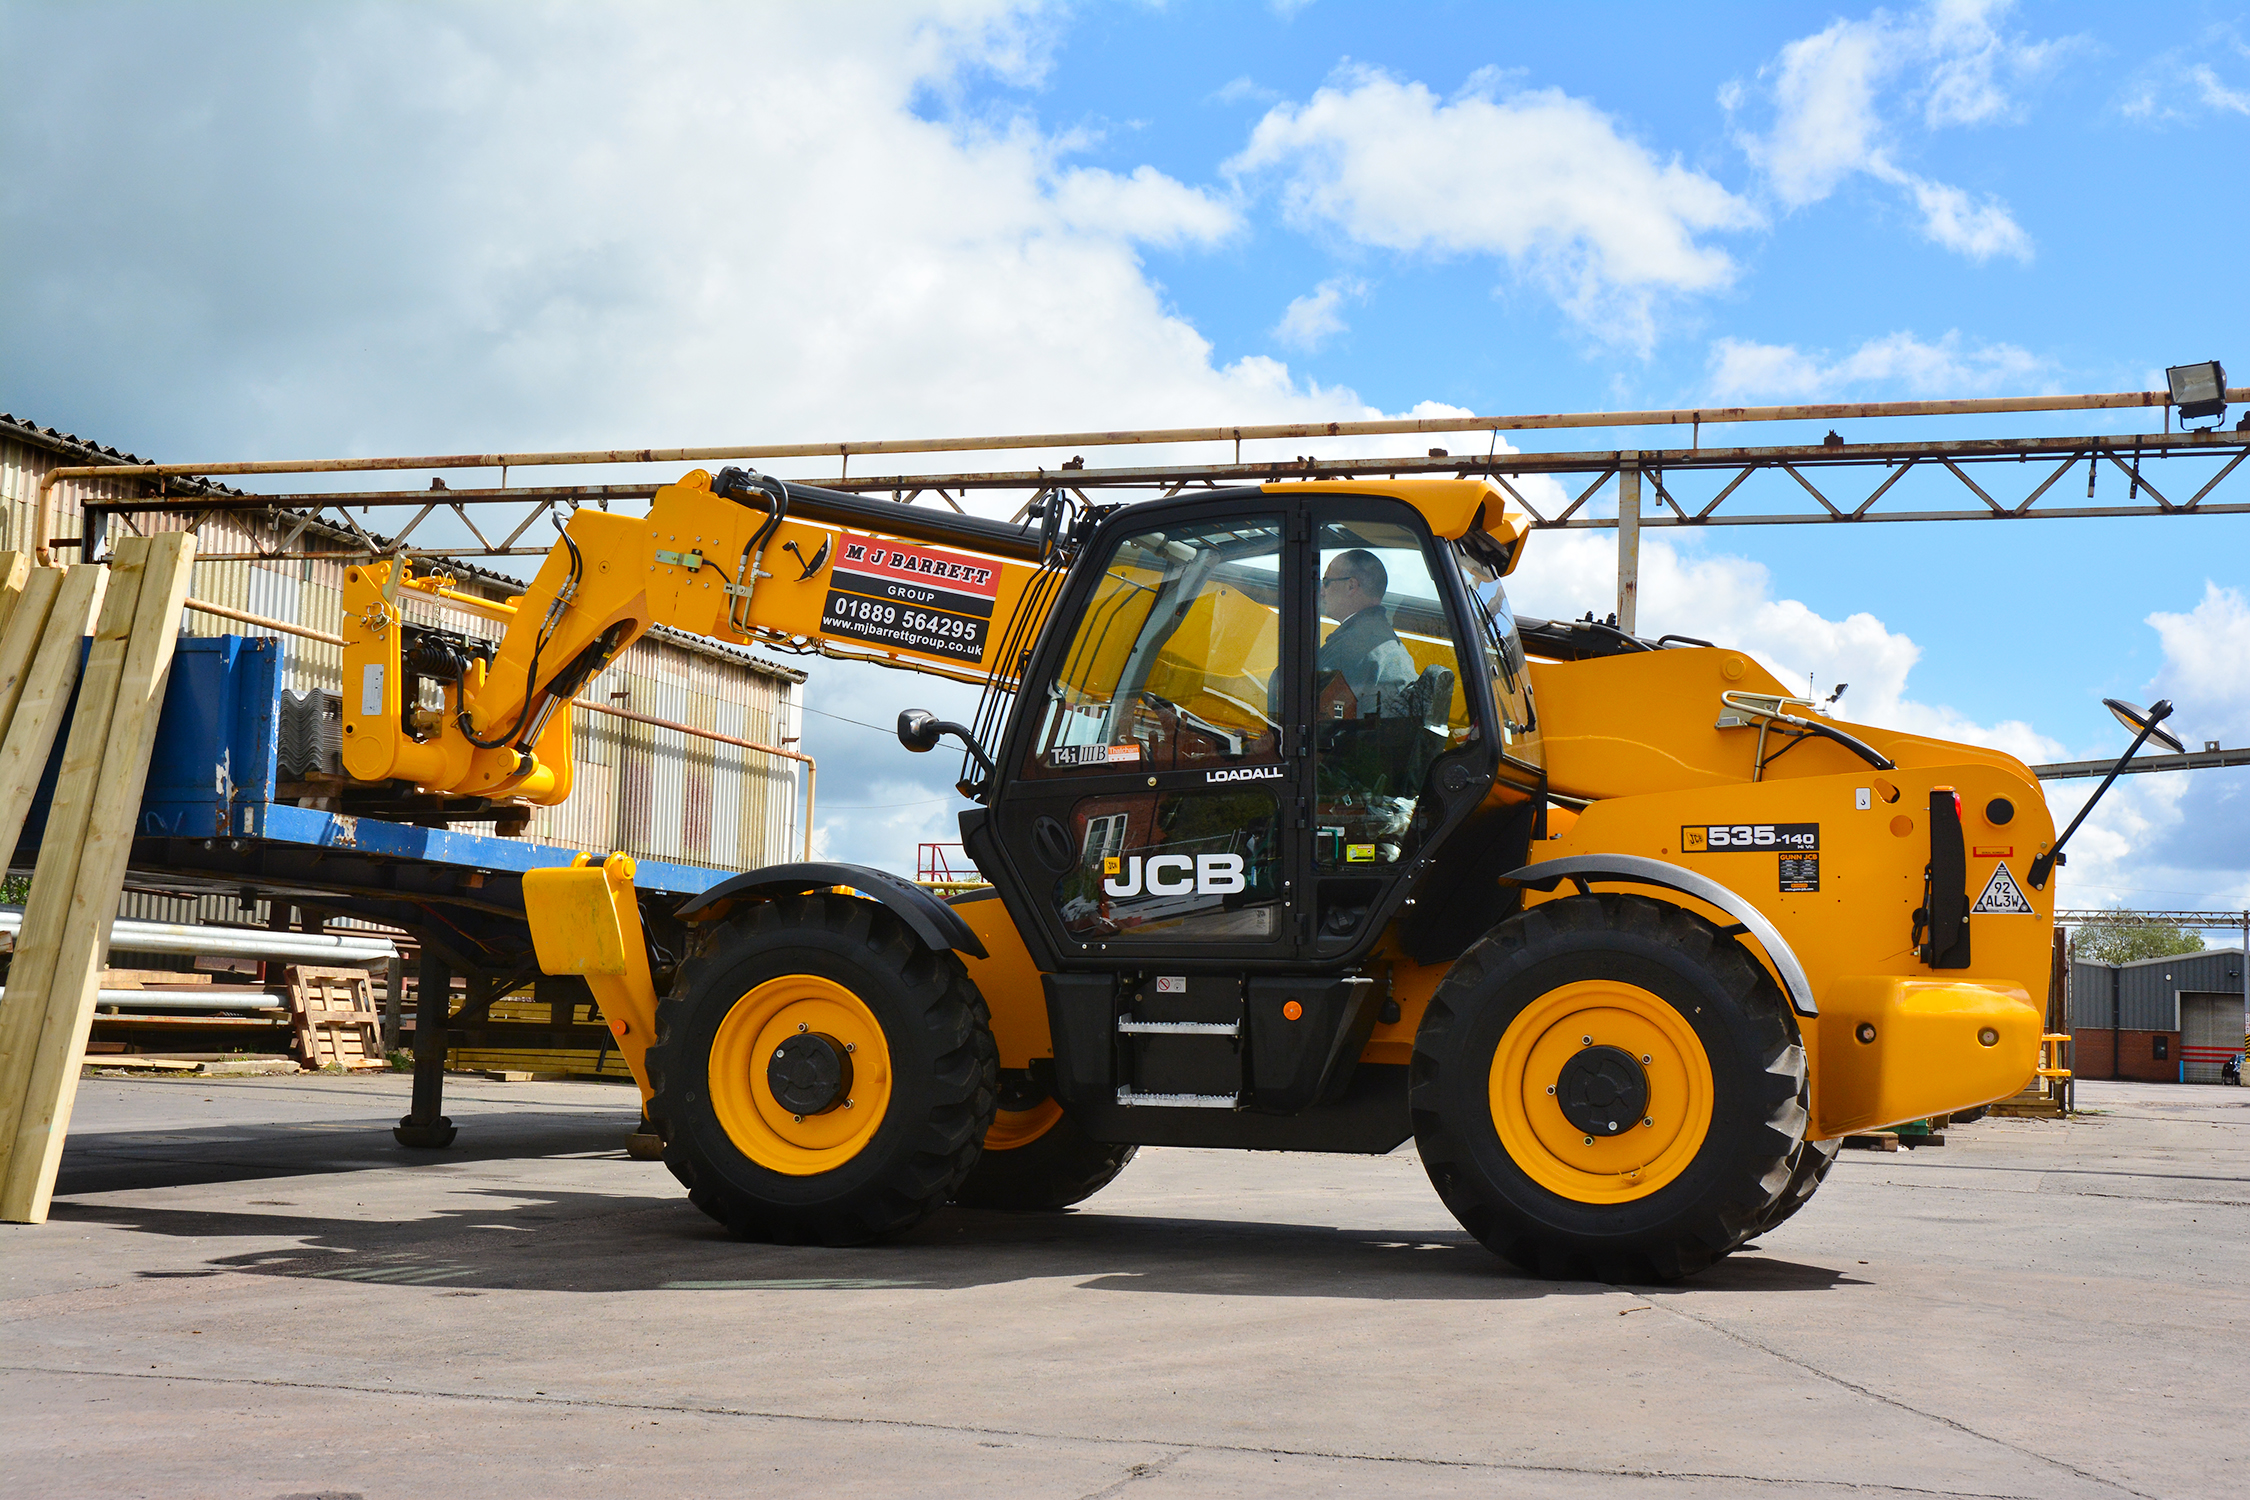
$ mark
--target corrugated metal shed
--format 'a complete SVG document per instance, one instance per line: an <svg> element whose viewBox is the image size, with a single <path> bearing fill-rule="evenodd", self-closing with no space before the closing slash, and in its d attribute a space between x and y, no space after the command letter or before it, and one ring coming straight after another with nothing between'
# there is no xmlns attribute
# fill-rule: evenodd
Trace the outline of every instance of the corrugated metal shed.
<svg viewBox="0 0 2250 1500"><path fill-rule="evenodd" d="M797 765L781 758L609 716L574 709L575 784L569 801L536 812L524 836L534 842L726 869L747 869L791 859L802 842ZM589 700L764 744L781 745L801 733L801 672L695 636L659 627L580 694ZM199 561L191 597L283 622L329 632L339 629L343 572L365 546L348 533L280 511L137 517L144 528L196 525L199 553L220 554L337 549L336 559ZM0 549L37 546L39 477L58 464L140 461L130 455L0 414ZM285 634L284 687L335 693L340 686L341 648ZM73 539L87 498L129 498L140 481L61 483L50 534ZM480 615L415 600L417 617L465 634L495 639L504 628ZM521 590L519 581L466 564L450 564L462 590L501 600ZM274 634L246 624L189 611L183 634Z"/></svg>
<svg viewBox="0 0 2250 1500"><path fill-rule="evenodd" d="M2222 948L2187 954L2141 960L2119 966L2074 962L2071 967L2071 1018L2073 1027L2118 1028L2125 1030L2174 1031L2180 1030L2180 992L2244 992L2242 949Z"/></svg>

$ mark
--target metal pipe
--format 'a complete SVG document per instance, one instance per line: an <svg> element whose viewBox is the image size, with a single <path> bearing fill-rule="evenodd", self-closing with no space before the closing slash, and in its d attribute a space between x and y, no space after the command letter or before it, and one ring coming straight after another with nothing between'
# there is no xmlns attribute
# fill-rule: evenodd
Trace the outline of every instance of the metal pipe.
<svg viewBox="0 0 2250 1500"><path fill-rule="evenodd" d="M184 601L186 608L267 629L340 646L345 644L343 637L332 633L260 616L191 597Z"/></svg>
<svg viewBox="0 0 2250 1500"><path fill-rule="evenodd" d="M62 478L143 476L147 477L526 467L601 464L675 463L764 458L836 457L848 464L851 455L1158 444L1452 432L1634 427L1799 420L1834 421L1872 418L2157 407L2170 408L2168 390L2027 397L1538 414L1145 429L1100 430L979 437L509 453L465 453L375 458L58 466L41 477L42 493ZM2250 388L2231 388L2224 394L2231 405L2250 401Z"/></svg>
<svg viewBox="0 0 2250 1500"><path fill-rule="evenodd" d="M398 952L391 939L377 935L321 935L190 924L174 924L115 919L111 927L110 946L115 950L197 956L256 958L288 958L351 963L390 958ZM23 908L0 906L0 941L11 950L23 924Z"/></svg>
<svg viewBox="0 0 2250 1500"><path fill-rule="evenodd" d="M278 990L226 993L207 988L184 988L180 989L98 990L96 1003L121 1009L161 1010L270 1010L286 1012L287 993Z"/></svg>
<svg viewBox="0 0 2250 1500"><path fill-rule="evenodd" d="M2250 764L2250 748L2239 747L2186 752L2181 754L2139 757L2121 769L2127 774L2227 767ZM2082 778L2103 775L2118 769L2113 761L2098 760L2037 765L2030 768L2039 780Z"/></svg>
<svg viewBox="0 0 2250 1500"><path fill-rule="evenodd" d="M1075 470L1066 477L1074 489L1118 484L1163 487L1181 483L1347 477L1366 474L1447 476L1492 473L1602 473L1616 467L1618 451L1597 449L1431 457L1424 454ZM1856 467L1944 457L1963 463L2017 461L2027 457L2105 457L2126 441L2113 436L2078 435L2038 438L1792 445L1680 450L1644 449L1638 453L1643 471L1734 468L1785 463L1800 467ZM376 490L344 493L236 494L194 499L88 502L91 510L141 513L251 511L333 504L426 505L429 493L421 490ZM1054 470L1034 469L867 475L793 487L793 493L856 496L883 490L1018 489L1053 484L1060 476ZM448 492L464 502L521 499L647 499L663 486L642 482L631 485L534 487ZM2250 448L2250 438L2232 429L2133 437L2132 446L2143 456L2173 457L2199 453L2239 453ZM862 508L841 523L879 525L896 501L872 513ZM332 561L391 554L334 549L310 555ZM408 555L467 555L472 549L408 549ZM489 549L480 555L544 554L544 548ZM2086 513L2138 513L2098 509Z"/></svg>

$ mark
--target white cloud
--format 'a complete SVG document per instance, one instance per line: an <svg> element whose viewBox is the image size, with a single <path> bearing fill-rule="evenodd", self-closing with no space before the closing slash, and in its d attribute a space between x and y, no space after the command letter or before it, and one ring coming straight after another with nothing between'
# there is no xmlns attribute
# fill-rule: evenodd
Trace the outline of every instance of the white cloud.
<svg viewBox="0 0 2250 1500"><path fill-rule="evenodd" d="M1074 168L1058 174L1052 183L1053 202L1064 223L1073 228L1171 247L1189 243L1207 245L1228 237L1242 226L1233 206L1143 164L1126 177L1100 169Z"/></svg>
<svg viewBox="0 0 2250 1500"><path fill-rule="evenodd" d="M1231 80L1208 96L1210 101L1224 104L1251 103L1273 103L1281 97L1277 90L1258 84L1250 75L1241 75Z"/></svg>
<svg viewBox="0 0 2250 1500"><path fill-rule="evenodd" d="M2228 87L2208 65L2198 65L2190 70L2190 76L2197 86L2203 102L2215 108L2239 114L2250 114L2250 93Z"/></svg>
<svg viewBox="0 0 2250 1500"><path fill-rule="evenodd" d="M2239 115L2250 114L2250 89L2230 81L2213 65L2214 61L2238 64L2250 58L2250 48L2234 23L2219 23L2204 27L2191 43L2161 52L2136 68L2126 83L2117 107L2125 117L2167 123L2193 122L2214 112Z"/></svg>
<svg viewBox="0 0 2250 1500"><path fill-rule="evenodd" d="M1993 22L2012 7L2013 0L1935 0L1921 16L1926 46L1934 58L1922 104L1923 117L1930 127L1978 124L2015 115L2017 107L2006 87L2006 78L2025 79L2046 72L2072 44L2062 41L2034 42L2004 35Z"/></svg>
<svg viewBox="0 0 2250 1500"><path fill-rule="evenodd" d="M1925 234L1939 245L1981 262L2001 254L2025 262L2032 257L2031 239L1997 198L1976 202L1962 189L1890 169L1877 172L1886 179L1906 187L1923 213Z"/></svg>
<svg viewBox="0 0 2250 1500"><path fill-rule="evenodd" d="M1774 68L1775 124L1769 135L1745 139L1747 153L1768 175L1781 201L1795 208L1826 198L1848 175L1863 169L1875 151L1882 124L1876 109L1877 90L1895 66L1883 28L1868 22L1837 21L1821 32L1785 45Z"/></svg>
<svg viewBox="0 0 2250 1500"><path fill-rule="evenodd" d="M1332 278L1323 282L1312 292L1292 300L1270 335L1284 347L1309 352L1315 350L1329 338L1347 328L1339 310L1346 301L1363 298L1367 289L1364 282L1348 278Z"/></svg>
<svg viewBox="0 0 2250 1500"><path fill-rule="evenodd" d="M2008 0L1938 0L1901 18L1879 10L1864 20L1841 20L1786 45L1761 75L1773 111L1769 130L1742 132L1741 143L1782 203L1795 209L1823 200L1858 173L1904 190L1920 213L1923 234L1942 247L1980 261L1999 255L2028 261L2033 243L2003 202L1914 174L1896 160L1903 123L1915 117L1925 131L2014 120L2020 110L2008 86L2047 71L2067 45L2003 34L1995 20L2009 8ZM1721 104L1732 114L1746 107L1752 93L1737 81L1721 91Z"/></svg>
<svg viewBox="0 0 2250 1500"><path fill-rule="evenodd" d="M1722 289L1736 275L1733 258L1701 237L1758 224L1756 210L1709 177L1658 155L1622 133L1614 119L1587 102L1553 89L1500 94L1501 75L1487 69L1451 100L1377 70L1354 66L1301 105L1280 104L1259 122L1242 152L1223 166L1229 174L1277 178L1286 213L1299 226L1337 231L1355 242L1407 253L1494 255L1545 287L1573 317L1622 343L1648 343L1660 298Z"/></svg>
<svg viewBox="0 0 2250 1500"><path fill-rule="evenodd" d="M1870 340L1834 361L1787 345L1770 345L1724 337L1713 344L1708 363L1712 396L1723 401L1833 398L1857 388L1871 386L1913 398L1931 398L2008 390L2019 391L2048 375L2047 362L2017 346L2004 343L1968 344L1956 330L1931 343L1903 331Z"/></svg>
<svg viewBox="0 0 2250 1500"><path fill-rule="evenodd" d="M95 108L68 9L16 21L43 56L80 59L0 102L0 125L15 140L41 119L42 166L10 182L11 222L62 224L54 236L7 235L12 339L79 353L44 363L26 402L94 431L113 408L140 418L119 440L166 451L414 451L439 446L544 446L1131 425L1361 414L1349 391L1315 391L1270 361L1215 365L1208 342L1166 302L1138 259L1143 247L1204 248L1235 232L1241 219L1228 196L1145 167L1108 172L1070 160L1072 142L1020 119L948 116L930 105L975 72L1035 80L1044 64L1044 19L1030 7L962 2L922 7L682 7L650 29L630 6L560 8L530 34L498 12L386 7L201 18L155 12L143 44L109 58L131 106ZM754 87L679 87L682 57L759 57ZM125 230L145 213L208 227L154 241ZM103 352L103 336L177 350L172 363ZM207 54L230 60L189 89L175 62ZM84 200L86 180L112 183L114 208Z"/></svg>
<svg viewBox="0 0 2250 1500"><path fill-rule="evenodd" d="M2145 622L2159 634L2166 662L2155 683L2161 695L2172 699L2178 707L2178 721L2168 726L2195 747L2205 739L2219 739L2230 745L2250 743L2250 653L2250 604L2241 590L2207 582L2204 598L2186 613L2155 612Z"/></svg>

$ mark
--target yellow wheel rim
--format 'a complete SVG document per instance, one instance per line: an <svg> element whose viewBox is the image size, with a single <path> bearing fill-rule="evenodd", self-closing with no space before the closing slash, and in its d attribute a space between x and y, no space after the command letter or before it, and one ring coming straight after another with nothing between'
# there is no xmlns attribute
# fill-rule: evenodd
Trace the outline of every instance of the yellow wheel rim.
<svg viewBox="0 0 2250 1500"><path fill-rule="evenodd" d="M1058 1102L1050 1098L1021 1111L998 1110L985 1137L984 1150L990 1152L1013 1150L1027 1145L1043 1136L1062 1120L1064 1111Z"/></svg>
<svg viewBox="0 0 2250 1500"><path fill-rule="evenodd" d="M1576 1202L1602 1204L1626 1202L1649 1195L1677 1178L1694 1158L1708 1135L1715 1091L1709 1058L1688 1020L1658 996L1637 986L1608 980L1574 982L1545 993L1517 1015L1501 1037L1489 1074L1490 1108L1501 1144L1513 1161L1540 1186ZM1569 1122L1552 1090L1566 1061L1590 1043L1617 1048L1642 1061L1650 1098L1643 1119L1615 1136L1589 1136Z"/></svg>
<svg viewBox="0 0 2250 1500"><path fill-rule="evenodd" d="M882 1123L892 1094L891 1061L879 1021L855 994L835 982L813 975L789 975L762 983L739 998L721 1021L709 1055L708 1082L714 1113L733 1144L757 1165L792 1176L810 1176L842 1166L856 1156ZM804 1032L824 1035L849 1048L851 1082L845 1097L820 1114L797 1116L773 1095L767 1068L781 1042Z"/></svg>

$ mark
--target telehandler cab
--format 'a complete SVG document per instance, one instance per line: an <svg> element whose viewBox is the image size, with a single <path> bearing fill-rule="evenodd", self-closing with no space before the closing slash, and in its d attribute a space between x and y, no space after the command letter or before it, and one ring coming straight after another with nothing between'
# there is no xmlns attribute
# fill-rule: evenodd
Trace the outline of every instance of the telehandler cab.
<svg viewBox="0 0 2250 1500"><path fill-rule="evenodd" d="M1412 1137L1445 1204L1492 1251L1535 1273L1643 1281L1688 1275L1796 1212L1820 1184L1842 1136L2012 1095L2037 1067L2054 898L2029 872L2055 835L2031 772L2006 754L1825 719L1746 656L1718 645L1513 617L1504 590L1529 534L1485 480L1277 483L1091 510L1053 492L1017 527L723 470L661 489L645 519L579 510L493 644L404 621L401 594L447 595L451 580L382 561L350 572L345 602L345 769L360 782L488 802L568 797L572 694L651 626L912 668L988 687L973 727L901 714L906 749L963 740L964 843L991 888L946 901L877 869L813 862L744 872L675 909L635 892L624 855L524 878L541 967L584 976L637 1079L667 1162L698 1206L741 1238L850 1244L904 1230L946 1202L1054 1210L1098 1192L1143 1144L1382 1154Z"/></svg>

